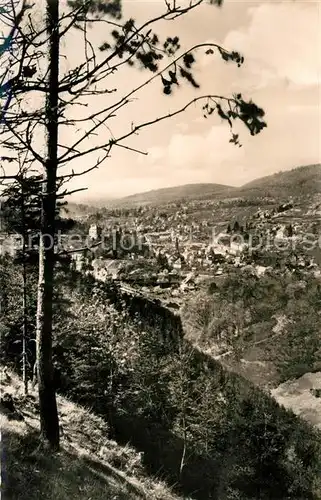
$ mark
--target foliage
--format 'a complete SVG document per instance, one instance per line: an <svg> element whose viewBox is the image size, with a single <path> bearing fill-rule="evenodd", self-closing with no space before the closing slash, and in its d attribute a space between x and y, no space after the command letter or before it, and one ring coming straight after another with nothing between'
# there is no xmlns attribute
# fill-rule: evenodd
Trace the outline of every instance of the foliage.
<svg viewBox="0 0 321 500"><path fill-rule="evenodd" d="M142 455L128 445L122 447L108 437L109 428L104 420L98 417L85 408L59 396L58 401L61 425L63 432L61 451L56 455L52 455L46 450L39 449L37 429L39 417L34 390L26 398L23 393L22 381L11 371L1 377L3 390L12 395L15 406L23 416L23 420L18 421L1 415L2 451L2 477L1 487L3 496L21 500L26 497L26 491L30 500L42 499L47 500L73 498L99 500L103 498L122 500L147 498L151 500L180 500L163 482L147 475L142 462Z"/></svg>
<svg viewBox="0 0 321 500"><path fill-rule="evenodd" d="M311 278L307 280L298 282L296 287L288 288L288 293L291 294L287 309L288 322L285 327L285 331L280 340L277 358L277 364L282 381L292 378L296 378L310 371L320 370L321 366L320 335L321 287L319 281Z"/></svg>
<svg viewBox="0 0 321 500"><path fill-rule="evenodd" d="M214 349L216 347L221 352L229 349L236 358L242 357L256 344L264 346L264 361L268 360L274 364L278 372L278 381L300 376L307 372L319 369L321 365L320 340L320 306L321 290L318 278L301 273L280 272L274 271L258 277L251 271L231 272L217 285L211 284L208 291L201 291L190 300L183 311L184 322L187 326L189 337L195 339L201 346Z"/></svg>
<svg viewBox="0 0 321 500"><path fill-rule="evenodd" d="M0 257L0 281L1 291L0 314L1 319L0 324L1 330L0 343L2 360L11 366L19 373L21 372L22 335L23 315L22 291L23 283L23 277L21 267L17 265L17 262L8 256ZM26 284L26 328L27 336L26 341L27 351L28 379L32 379L33 367L36 355L35 334L36 327L35 320L37 305L37 269L33 260L27 263ZM61 289L61 283L66 281L66 262L62 264L57 264L57 278L53 301L55 311L54 316L55 320L64 316L68 302L67 298L62 296Z"/></svg>
<svg viewBox="0 0 321 500"><path fill-rule="evenodd" d="M23 282L22 274L20 266L14 265L12 261L9 257L0 257L0 285L1 291L0 312L1 322L0 320L1 333L0 337L1 357L19 372L21 367L23 312L22 294ZM27 343L27 353L28 375L31 376L35 353L35 334L36 295L35 294L37 277L33 265L28 264L28 270L26 286L27 290L26 319Z"/></svg>
<svg viewBox="0 0 321 500"><path fill-rule="evenodd" d="M129 439L144 455L144 463L151 472L158 472L171 483L176 483L179 491L198 499L224 498L261 499L277 498L292 499L318 499L314 491L319 471L320 438L317 432L285 410L280 408L277 403L243 379L226 371L209 357L190 346L188 342L177 337L175 342L168 335L170 321L174 322L174 316L163 323L160 309L158 322L151 323L147 315L148 308L133 306L109 283L102 285L73 273L58 283L60 295L68 296L68 302L64 304L65 311L55 318L54 356L57 388L63 393L92 409L108 421L115 436L126 443ZM252 297L243 299L249 302Z"/></svg>

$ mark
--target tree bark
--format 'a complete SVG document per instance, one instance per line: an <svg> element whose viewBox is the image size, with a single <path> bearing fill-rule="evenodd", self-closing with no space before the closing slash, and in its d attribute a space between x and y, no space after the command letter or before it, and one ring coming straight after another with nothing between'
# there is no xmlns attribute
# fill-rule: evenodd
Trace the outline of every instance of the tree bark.
<svg viewBox="0 0 321 500"><path fill-rule="evenodd" d="M22 237L23 241L22 258L23 291L22 302L23 314L22 337L22 369L24 389L24 394L27 395L28 393L27 363L27 280L26 257L26 227L25 212L24 179L22 179L21 188L21 200L22 222Z"/></svg>
<svg viewBox="0 0 321 500"><path fill-rule="evenodd" d="M44 168L44 177L42 190L41 225L39 249L39 273L37 307L37 376L39 397L41 436L44 442L51 448L55 450L59 448L59 421L53 375L52 344L53 300L54 260L56 198L58 131L58 95L59 73L59 0L47 0L46 6L47 12L47 29L49 44L49 54L48 91L46 99L47 158Z"/></svg>

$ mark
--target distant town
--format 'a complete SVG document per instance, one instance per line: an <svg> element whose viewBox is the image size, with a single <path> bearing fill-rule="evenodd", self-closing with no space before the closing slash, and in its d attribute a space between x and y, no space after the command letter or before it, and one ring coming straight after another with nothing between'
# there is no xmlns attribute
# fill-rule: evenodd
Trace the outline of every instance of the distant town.
<svg viewBox="0 0 321 500"><path fill-rule="evenodd" d="M318 194L300 196L274 197L269 196L231 197L220 199L189 199L158 204L147 204L138 206L102 208L85 212L75 205L70 216L76 221L74 227L65 234L60 234L56 245L59 251L70 255L70 267L79 272L92 275L99 281L112 280L135 293L158 298L165 304L178 309L186 295L202 286L216 277L223 276L232 269L247 270L258 276L268 273L291 273L298 269L320 277L321 255L320 228L321 212L320 198ZM0 253L15 253L21 244L21 236L2 233L0 241Z"/></svg>

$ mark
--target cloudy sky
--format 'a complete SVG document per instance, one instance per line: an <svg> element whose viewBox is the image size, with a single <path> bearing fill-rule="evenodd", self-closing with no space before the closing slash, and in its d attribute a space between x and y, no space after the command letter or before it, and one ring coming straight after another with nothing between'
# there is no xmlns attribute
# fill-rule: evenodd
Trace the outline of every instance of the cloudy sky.
<svg viewBox="0 0 321 500"><path fill-rule="evenodd" d="M208 41L218 42L226 48L237 50L245 56L245 64L240 68L231 63L226 63L218 56L206 56L203 51L196 54L196 78L202 87L197 90L184 84L170 96L163 95L161 81L157 81L146 89L109 124L114 135L130 130L131 123L137 124L174 110L197 95L213 93L227 96L239 91L247 98L251 98L266 111L267 130L252 138L242 124L237 128L243 147L238 148L229 143L229 129L216 115L204 120L200 105L191 107L187 112L168 121L160 123L132 138L127 145L145 151L148 155L141 155L116 147L111 157L96 171L74 182L74 187L88 185L88 193L75 195L79 199L122 196L155 188L201 182L214 182L235 185L240 185L261 176L302 165L321 162L321 91L320 86L321 64L321 2L306 0L266 1L225 0L221 8L205 4L174 22L161 22L153 28L162 37L179 35L182 49ZM123 0L123 14L125 19L133 17L138 24L164 11L164 0ZM145 79L147 73L126 67L113 76L110 85L118 88L120 95ZM64 44L63 50L70 64L77 59L77 33ZM106 39L106 27L94 30L93 37L96 44ZM80 160L74 168L88 168L92 159ZM106 97L100 97L95 105L101 105Z"/></svg>

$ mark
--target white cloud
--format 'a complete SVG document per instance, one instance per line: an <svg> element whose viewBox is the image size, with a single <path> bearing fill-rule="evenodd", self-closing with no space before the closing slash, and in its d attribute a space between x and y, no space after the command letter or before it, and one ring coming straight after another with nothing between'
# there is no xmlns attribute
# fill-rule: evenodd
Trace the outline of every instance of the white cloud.
<svg viewBox="0 0 321 500"><path fill-rule="evenodd" d="M212 126L206 134L185 134L178 133L172 136L167 146L162 149L162 155L160 155L161 148L150 148L149 155L146 159L146 166L149 165L150 172L158 173L160 169L171 174L174 172L182 176L182 171L194 171L198 177L203 174L207 176L211 171L215 172L215 168L225 163L232 164L242 159L243 155L243 150L236 147L228 142L231 136L229 128L224 124L222 125ZM186 180L186 182L191 182L191 180Z"/></svg>
<svg viewBox="0 0 321 500"><path fill-rule="evenodd" d="M246 55L246 61L253 70L259 72L265 71L266 83L270 82L272 77L285 79L297 85L312 85L320 83L321 67L321 19L319 11L320 7L317 2L292 2L294 3L285 2L277 4L262 4L250 9L251 22L246 29L232 31L225 37L224 46L228 48L235 48Z"/></svg>
<svg viewBox="0 0 321 500"><path fill-rule="evenodd" d="M181 122L176 125L176 127L177 131L181 133L184 133L188 131L189 125L189 124L185 122Z"/></svg>
<svg viewBox="0 0 321 500"><path fill-rule="evenodd" d="M229 184L242 184L256 177L303 164L314 163L320 160L320 133L318 81L317 69L321 54L320 37L318 30L320 4L304 1L286 1L274 3L246 2L242 0L226 0L223 9L205 9L199 15L194 11L189 22L180 18L174 30L188 46L207 40L222 42L225 47L242 52L246 62L240 69L233 63L224 63L219 54L205 55L203 48L196 54L195 77L202 85L198 93L184 82L171 97L163 96L158 81L143 93L142 99L125 108L119 120L113 122L113 134L126 131L134 116L137 122L151 119L181 107L196 95L213 93L226 96L238 91L265 109L268 126L258 137L251 137L240 123L240 139L243 145L241 150L229 143L229 128L215 116L207 121L202 116L201 105L192 106L189 111L172 120L161 122L151 129L145 129L125 144L134 148L149 152L148 156L135 154L122 148L114 149L112 157L101 170L92 172L87 178L91 192L109 192L116 195L133 193L155 188L197 182L217 182ZM128 78L121 72L111 84L122 89L145 74L128 69ZM147 17L151 3L126 2L126 9L132 9L131 15L136 19L138 5ZM165 23L162 34L169 28Z"/></svg>

